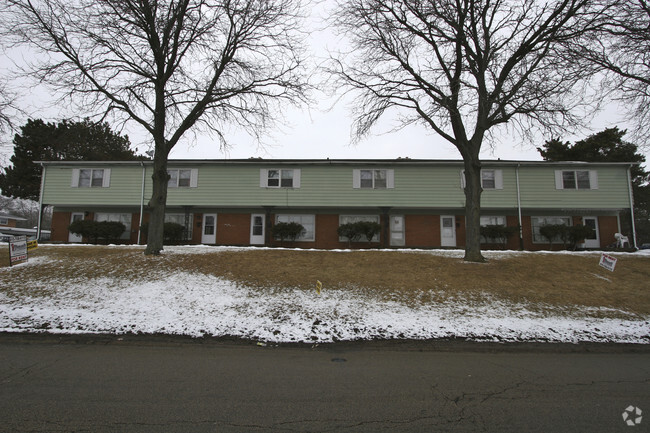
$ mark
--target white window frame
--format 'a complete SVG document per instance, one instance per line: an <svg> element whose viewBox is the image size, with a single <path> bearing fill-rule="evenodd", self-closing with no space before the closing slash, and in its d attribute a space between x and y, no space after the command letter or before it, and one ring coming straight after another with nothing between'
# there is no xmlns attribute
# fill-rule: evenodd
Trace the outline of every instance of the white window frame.
<svg viewBox="0 0 650 433"><path fill-rule="evenodd" d="M503 170L499 169L481 169L481 187L485 190L503 190ZM484 183L485 178L484 175L488 172L494 172L494 187L487 187ZM461 189L465 189L466 183L465 170L461 170L460 174L461 182Z"/></svg>
<svg viewBox="0 0 650 433"><path fill-rule="evenodd" d="M502 215L495 216L485 215L480 217L480 226L482 227L490 225L497 225L505 227L507 226L507 221L506 216ZM497 243L497 240L492 238L485 238L481 235L481 239L485 239L485 242L482 241L482 243Z"/></svg>
<svg viewBox="0 0 650 433"><path fill-rule="evenodd" d="M271 168L267 169L260 169L260 187L264 188L279 189L283 188L286 189L295 189L300 188L301 184L301 169L293 168L290 169L286 168ZM272 172L277 172L278 176L277 180L279 185L269 185L269 174ZM282 183L283 179L288 179L290 178L292 179L291 186L283 186ZM284 177L282 173L289 173L290 171L292 175Z"/></svg>
<svg viewBox="0 0 650 433"><path fill-rule="evenodd" d="M131 237L131 227L132 215L131 213L109 212L96 212L94 215L94 220L97 222L107 221L112 222L122 222L125 226L125 230L120 237L120 239L125 240L129 240Z"/></svg>
<svg viewBox="0 0 650 433"><path fill-rule="evenodd" d="M76 188L96 188L101 187L106 188L110 187L111 168L82 168L80 169L72 169L72 174L71 187ZM82 176L81 178L82 171L89 172L89 185L81 185ZM93 185L93 179L101 179L101 184ZM99 173L101 170L102 176L95 176L95 173Z"/></svg>
<svg viewBox="0 0 650 433"><path fill-rule="evenodd" d="M559 224L563 223L570 227L572 224L572 217L568 216L531 216L531 224L532 242L535 244L548 244L548 240L542 236L539 232L539 228L545 225L555 224ZM543 224L535 223L535 220L544 220ZM558 239L554 241L561 241Z"/></svg>
<svg viewBox="0 0 650 433"><path fill-rule="evenodd" d="M598 189L598 175L596 170L555 170L555 184L557 190L565 190L576 191L593 190ZM589 184L587 188L584 185L580 188L579 173L583 173L583 181L585 180L584 173L588 173L588 180ZM565 185L565 174L573 173L573 185Z"/></svg>
<svg viewBox="0 0 650 433"><path fill-rule="evenodd" d="M185 227L185 213L166 213L165 215L164 222L172 222L177 223L183 226L188 231L187 239L183 240L191 240L193 233L193 226L194 216L191 212L189 215L189 227Z"/></svg>
<svg viewBox="0 0 650 433"><path fill-rule="evenodd" d="M168 169L167 171L170 178L168 182L168 188L196 188L198 185L198 169L182 168L176 169ZM180 185L180 176L181 172L189 172L189 185Z"/></svg>
<svg viewBox="0 0 650 433"><path fill-rule="evenodd" d="M349 223L353 223L361 221L366 221L380 223L380 215L339 215L339 226ZM380 232L372 238L371 242L380 242ZM347 242L348 239L339 235L339 242ZM367 242L366 238L359 240L362 242Z"/></svg>
<svg viewBox="0 0 650 433"><path fill-rule="evenodd" d="M362 169L353 169L353 189L362 189L366 190L375 189L379 190L390 189L395 189L395 180L394 169L378 168L366 168ZM372 172L372 181L371 186L362 186L362 172ZM378 179L385 181L385 186L382 186L380 181L378 185ZM383 179L381 176L377 176L377 172L383 172Z"/></svg>
<svg viewBox="0 0 650 433"><path fill-rule="evenodd" d="M315 241L315 214L277 214L275 217L275 223L285 222L287 223L292 222L296 222L302 225L305 229L305 233L296 239L297 242L311 242Z"/></svg>
<svg viewBox="0 0 650 433"><path fill-rule="evenodd" d="M495 225L497 225L506 226L507 222L506 217L502 215L494 216L489 216L485 215L480 217L480 226ZM498 221L501 220L501 222Z"/></svg>
<svg viewBox="0 0 650 433"><path fill-rule="evenodd" d="M0 217L0 225L4 226L8 226L9 220L8 218L4 217Z"/></svg>

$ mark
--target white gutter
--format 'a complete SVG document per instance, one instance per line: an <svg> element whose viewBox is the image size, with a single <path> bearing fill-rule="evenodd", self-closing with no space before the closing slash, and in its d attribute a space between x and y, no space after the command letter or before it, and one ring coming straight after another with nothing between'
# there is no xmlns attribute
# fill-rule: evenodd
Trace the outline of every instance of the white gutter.
<svg viewBox="0 0 650 433"><path fill-rule="evenodd" d="M141 194L140 217L139 222L138 233L137 244L140 245L141 241L141 228L143 221L144 196L145 184L145 177L146 169L144 164L145 163L141 161L142 171L142 179Z"/></svg>
<svg viewBox="0 0 650 433"><path fill-rule="evenodd" d="M516 178L517 200L518 215L519 233L520 247L523 251L523 236L522 215L521 202L520 191L519 172L520 164L517 164L516 169Z"/></svg>
<svg viewBox="0 0 650 433"><path fill-rule="evenodd" d="M637 244L637 240L635 224L634 203L633 192L631 180L631 166L629 166L627 171L628 177L628 186L629 198L631 217L631 223L633 242L634 249L638 249Z"/></svg>
<svg viewBox="0 0 650 433"><path fill-rule="evenodd" d="M41 184L39 199L39 208L37 226L36 237L37 241L40 241L41 227L42 220L43 198L44 194L45 172L45 165L41 164L42 169Z"/></svg>

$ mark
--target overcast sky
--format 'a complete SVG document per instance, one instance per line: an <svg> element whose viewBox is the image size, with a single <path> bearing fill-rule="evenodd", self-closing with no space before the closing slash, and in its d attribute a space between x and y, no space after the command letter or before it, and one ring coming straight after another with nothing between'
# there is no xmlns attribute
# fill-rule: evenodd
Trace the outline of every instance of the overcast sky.
<svg viewBox="0 0 650 433"><path fill-rule="evenodd" d="M390 118L382 119L367 138L353 144L351 138L351 98L343 99L335 103L335 98L316 92L313 96L314 104L307 108L286 110L283 122L263 137L261 146L251 137L238 130L223 131L230 145L226 150L220 148L218 140L204 135L188 136L172 150L170 157L176 159L217 159L226 158L233 159L254 157L290 159L391 159L401 157L409 157L415 159L460 159L460 154L454 147L423 125L412 126L401 131L393 131L395 125ZM47 89L31 86L21 90L20 104L32 118L42 118L47 121L57 121L63 118L83 118L84 114L73 111L66 107L47 107L47 101L52 99ZM541 160L535 148L551 137L540 136L536 143L526 143L502 130L494 147L484 145L481 157L487 159ZM559 138L573 142L608 127L618 126L622 129L627 128L616 105L612 103L591 123L591 129L575 136L567 135ZM310 35L311 56L317 60L329 51L334 51L341 42L328 30L314 30ZM146 135L133 125L126 130L133 144L142 153L147 150ZM11 67L12 60L19 61L26 53L13 51L4 56L0 55L0 74ZM3 144L0 161L4 166L13 151L11 141L13 134L6 133L0 140ZM316 10L309 25L316 27L319 17L328 13ZM23 125L26 119L22 117L16 124Z"/></svg>

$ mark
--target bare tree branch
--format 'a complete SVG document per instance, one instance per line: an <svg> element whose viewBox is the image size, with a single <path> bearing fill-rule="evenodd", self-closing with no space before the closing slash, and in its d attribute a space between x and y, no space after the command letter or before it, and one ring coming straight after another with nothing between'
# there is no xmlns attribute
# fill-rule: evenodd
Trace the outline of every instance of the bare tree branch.
<svg viewBox="0 0 650 433"><path fill-rule="evenodd" d="M63 95L67 95L87 113L137 122L149 133L155 146L154 167L154 191L150 204L153 218L161 221L150 224L148 253L158 253L162 248L162 221L166 199L166 166L168 153L190 129L201 129L214 132L224 144L222 130L226 124L235 123L257 135L269 125L287 104L305 103L308 86L303 61L300 0L7 0L5 37L15 44L27 44L39 51L41 56L30 68L31 74Z"/></svg>
<svg viewBox="0 0 650 433"><path fill-rule="evenodd" d="M484 140L492 129L506 124L521 125L523 120L550 129L577 125L581 119L573 110L585 103L581 85L591 72L568 63L564 43L577 38L594 26L596 16L603 11L591 6L591 0L555 0L544 2L533 0L341 0L332 21L351 41L351 49L331 61L330 72L339 78L342 85L357 95L354 129L356 137L368 135L373 125L389 110L396 109L403 114L402 124L423 123L457 147L463 158L468 179L466 190L466 210L468 221L468 240L465 257L482 261L478 229L480 201L480 168L479 153Z"/></svg>
<svg viewBox="0 0 650 433"><path fill-rule="evenodd" d="M637 142L641 143L647 149L650 145L650 130L648 126L650 119L650 5L647 0L602 0L601 7L607 12L598 18L596 32L576 40L570 41L569 48L576 59L587 62L596 70L605 74L603 90L615 96L627 109L628 119L634 127L632 134Z"/></svg>

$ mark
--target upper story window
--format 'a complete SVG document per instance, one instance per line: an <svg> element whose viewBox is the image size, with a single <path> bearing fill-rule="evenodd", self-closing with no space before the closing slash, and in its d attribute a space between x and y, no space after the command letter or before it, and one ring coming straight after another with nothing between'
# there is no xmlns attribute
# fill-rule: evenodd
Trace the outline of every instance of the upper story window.
<svg viewBox="0 0 650 433"><path fill-rule="evenodd" d="M598 189L597 174L596 170L556 170L555 175L556 189L571 189L575 190L588 189Z"/></svg>
<svg viewBox="0 0 650 433"><path fill-rule="evenodd" d="M7 226L8 224L8 220L9 222L8 218L2 217L0 217L0 225L3 226Z"/></svg>
<svg viewBox="0 0 650 433"><path fill-rule="evenodd" d="M95 169L72 169L72 178L71 187L110 187L110 177L111 169L108 168L100 169L93 168Z"/></svg>
<svg viewBox="0 0 650 433"><path fill-rule="evenodd" d="M260 186L267 188L300 188L301 169L262 169L260 172Z"/></svg>
<svg viewBox="0 0 650 433"><path fill-rule="evenodd" d="M503 189L503 174L502 170L498 169L481 169L481 185L484 190L498 190ZM465 174L465 170L461 170L461 188L465 189L466 181Z"/></svg>
<svg viewBox="0 0 650 433"><path fill-rule="evenodd" d="M394 188L394 170L390 169L361 169L357 170L353 170L353 188L360 189L390 189Z"/></svg>
<svg viewBox="0 0 650 433"><path fill-rule="evenodd" d="M197 187L198 179L198 169L173 169L167 171L170 177L168 181L168 188L182 188Z"/></svg>
<svg viewBox="0 0 650 433"><path fill-rule="evenodd" d="M496 187L495 170L482 170L481 173L482 188L485 189L495 189Z"/></svg>

